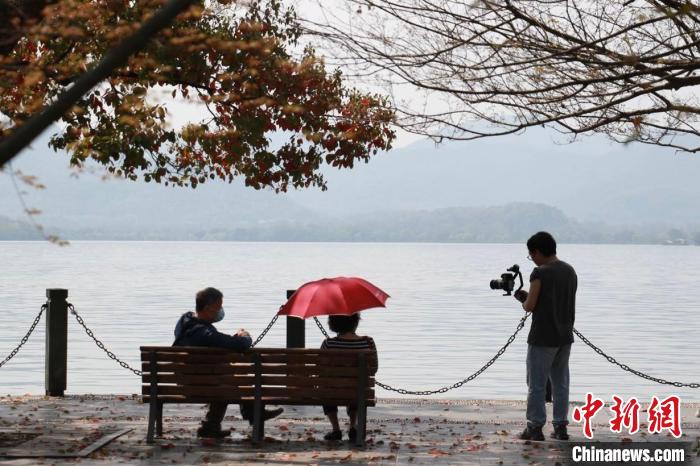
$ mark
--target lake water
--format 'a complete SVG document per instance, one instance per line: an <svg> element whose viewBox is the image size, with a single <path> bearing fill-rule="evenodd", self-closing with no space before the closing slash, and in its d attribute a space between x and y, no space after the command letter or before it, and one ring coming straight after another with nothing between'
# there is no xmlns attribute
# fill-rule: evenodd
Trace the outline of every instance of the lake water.
<svg viewBox="0 0 700 466"><path fill-rule="evenodd" d="M211 285L224 291L227 316L218 326L223 332L245 327L255 336L262 331L285 299L285 290L322 277L362 276L391 294L387 309L366 310L358 332L374 336L380 353L379 381L408 389L432 389L451 384L477 370L506 342L523 313L515 300L489 288L488 283L517 261L527 278L532 268L524 245L479 244L216 243L198 242L74 242L64 249L44 242L0 242L0 305L4 316L0 337L0 361L20 340L45 301L45 288L68 288L70 301L106 346L132 365L139 366L139 345L171 345L175 323L181 314L193 308L195 291ZM700 248L679 246L563 245L559 245L559 257L575 266L579 277L576 328L596 344L627 365L657 377L684 382L700 382L700 291L699 280ZM587 391L609 400L613 393L646 401L653 395L679 394L686 401L700 401L700 390L657 385L620 370L577 340L571 354L571 400L581 400ZM107 358L69 315L68 393L140 393L140 379ZM528 324L501 359L473 382L440 397L480 399L523 399L526 393L524 364ZM0 370L0 394L44 393L44 320L17 356ZM285 344L285 321L281 319L260 345L279 348ZM323 338L311 320L307 322L307 347L319 346ZM380 389L379 396L394 396Z"/></svg>

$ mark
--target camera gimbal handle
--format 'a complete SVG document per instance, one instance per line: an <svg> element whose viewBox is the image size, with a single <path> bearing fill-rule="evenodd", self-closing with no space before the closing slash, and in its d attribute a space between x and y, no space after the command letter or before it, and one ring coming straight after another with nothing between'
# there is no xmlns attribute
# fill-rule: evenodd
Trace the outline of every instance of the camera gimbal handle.
<svg viewBox="0 0 700 466"><path fill-rule="evenodd" d="M513 266L507 269L507 271L515 273L519 279L520 285L515 292L519 291L523 288L524 284L522 276L522 273L520 272L520 268L518 264L514 264ZM511 292L509 290L508 292L503 295L505 296L510 296Z"/></svg>
<svg viewBox="0 0 700 466"><path fill-rule="evenodd" d="M520 282L520 286L517 288L516 292L521 290L522 289L524 285L522 275L522 274L518 269L517 274L518 277Z"/></svg>

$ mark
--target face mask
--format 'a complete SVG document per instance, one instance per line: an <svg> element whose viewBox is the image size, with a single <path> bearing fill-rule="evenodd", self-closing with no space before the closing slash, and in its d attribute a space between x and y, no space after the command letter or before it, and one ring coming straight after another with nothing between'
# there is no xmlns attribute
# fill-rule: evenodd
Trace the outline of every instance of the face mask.
<svg viewBox="0 0 700 466"><path fill-rule="evenodd" d="M222 307L218 310L213 322L215 323L220 321L224 319L225 315L225 313L223 307Z"/></svg>

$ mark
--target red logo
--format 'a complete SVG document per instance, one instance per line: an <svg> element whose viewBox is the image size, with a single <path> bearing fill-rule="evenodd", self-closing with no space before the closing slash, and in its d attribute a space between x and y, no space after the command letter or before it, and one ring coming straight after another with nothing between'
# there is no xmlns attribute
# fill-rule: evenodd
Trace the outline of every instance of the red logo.
<svg viewBox="0 0 700 466"><path fill-rule="evenodd" d="M599 410L604 406L604 402L600 399L594 398L592 393L588 392L586 395L586 404L582 407L576 407L573 412L573 420L577 422L584 422L583 431L585 436L589 439L593 439L592 424L592 420Z"/></svg>
<svg viewBox="0 0 700 466"><path fill-rule="evenodd" d="M648 409L648 433L657 434L666 430L676 438L681 437L682 433L681 425L680 406L681 401L679 396L672 395L660 401L656 396L653 396ZM639 418L641 407L636 397L632 397L626 402L619 396L613 394L613 403L610 408L613 415L608 424L612 433L622 433L625 428L629 434L636 434L640 428ZM575 408L572 414L573 420L583 424L583 432L586 438L593 439L592 420L605 404L603 400L596 398L589 391L586 395L586 401L583 406Z"/></svg>
<svg viewBox="0 0 700 466"><path fill-rule="evenodd" d="M623 428L628 429L629 434L633 434L639 431L639 418L640 406L637 399L633 397L626 403L623 404L623 400L616 395L613 395L614 405L610 408L614 415L610 422L610 429L612 432L621 433Z"/></svg>
<svg viewBox="0 0 700 466"><path fill-rule="evenodd" d="M668 430L675 438L679 438L682 433L680 422L680 397L676 396L670 396L661 401L654 395L648 410L649 424L649 433L660 433L664 430Z"/></svg>

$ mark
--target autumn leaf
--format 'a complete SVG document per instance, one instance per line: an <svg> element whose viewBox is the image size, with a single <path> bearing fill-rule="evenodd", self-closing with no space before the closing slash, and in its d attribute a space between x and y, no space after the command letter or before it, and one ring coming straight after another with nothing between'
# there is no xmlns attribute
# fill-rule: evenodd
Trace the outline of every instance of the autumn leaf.
<svg viewBox="0 0 700 466"><path fill-rule="evenodd" d="M429 450L429 454L430 454L435 457L450 456L450 453L444 451L436 448L434 448Z"/></svg>

